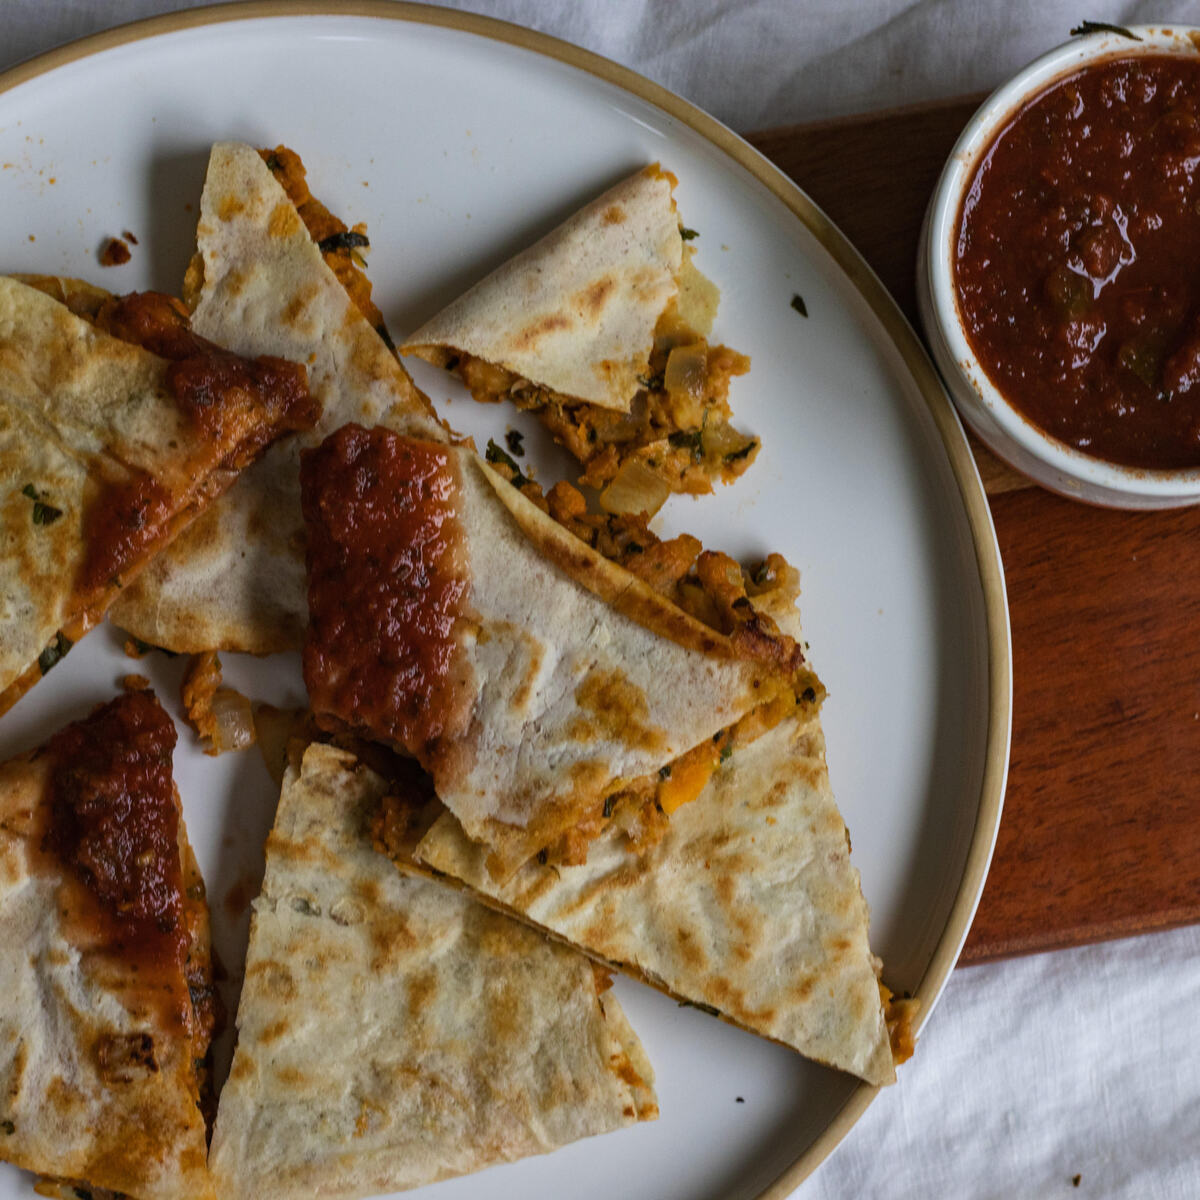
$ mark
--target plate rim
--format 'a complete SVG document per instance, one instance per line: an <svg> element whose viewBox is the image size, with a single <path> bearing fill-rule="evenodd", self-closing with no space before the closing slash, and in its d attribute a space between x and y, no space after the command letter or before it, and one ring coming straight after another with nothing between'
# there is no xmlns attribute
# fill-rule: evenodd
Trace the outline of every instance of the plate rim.
<svg viewBox="0 0 1200 1200"><path fill-rule="evenodd" d="M699 107L630 68L565 40L494 17L403 0L238 0L232 3L204 5L121 24L40 53L0 73L0 95L77 61L153 37L239 21L320 16L381 19L448 28L525 49L590 74L654 106L698 134L770 191L819 243L866 304L900 357L932 418L956 482L970 529L982 594L988 646L987 729L979 803L962 874L941 935L914 995L919 1003L918 1032L930 1016L962 949L984 886L1000 822L1009 764L1012 716L1011 630L1002 560L986 495L964 431L930 358L910 322L859 251L799 185L746 140ZM756 1200L785 1200L839 1145L881 1090L879 1086L861 1082L819 1136L758 1194Z"/></svg>

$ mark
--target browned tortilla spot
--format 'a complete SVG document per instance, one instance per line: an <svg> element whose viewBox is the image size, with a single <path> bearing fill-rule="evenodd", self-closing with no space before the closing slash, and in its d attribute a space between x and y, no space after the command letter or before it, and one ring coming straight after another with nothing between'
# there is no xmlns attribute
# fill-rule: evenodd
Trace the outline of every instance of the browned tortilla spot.
<svg viewBox="0 0 1200 1200"><path fill-rule="evenodd" d="M268 225L268 236L276 238L293 237L302 227L301 221L294 207L288 202L280 201L271 212Z"/></svg>
<svg viewBox="0 0 1200 1200"><path fill-rule="evenodd" d="M223 221L228 221L244 210L244 204L236 195L227 194L221 198L218 210L218 216Z"/></svg>
<svg viewBox="0 0 1200 1200"><path fill-rule="evenodd" d="M565 314L556 313L547 316L523 329L515 336L514 343L518 349L532 349L548 334L569 328L571 323Z"/></svg>
<svg viewBox="0 0 1200 1200"><path fill-rule="evenodd" d="M586 743L599 740L619 741L653 752L667 744L665 731L648 724L649 707L646 695L619 670L592 671L576 689L575 698L580 708L590 715L590 719L579 717L567 728L571 739Z"/></svg>
<svg viewBox="0 0 1200 1200"><path fill-rule="evenodd" d="M593 319L597 318L602 310L608 298L614 291L616 286L615 282L611 276L605 276L597 280L576 297L580 307L586 315Z"/></svg>

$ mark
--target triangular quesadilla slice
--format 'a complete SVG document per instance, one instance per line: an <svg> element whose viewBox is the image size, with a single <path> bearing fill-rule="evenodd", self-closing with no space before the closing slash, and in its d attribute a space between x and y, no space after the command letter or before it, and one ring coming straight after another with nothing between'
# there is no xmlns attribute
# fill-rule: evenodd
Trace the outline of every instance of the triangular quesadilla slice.
<svg viewBox="0 0 1200 1200"><path fill-rule="evenodd" d="M62 1195L81 1196L100 1189L142 1200L200 1200L214 1195L208 1174L205 1111L209 1107L208 1048L219 1016L213 987L204 890L187 839L170 773L176 727L149 691L123 695L60 732L39 750L0 766L0 1129L0 1158L70 1186Z"/></svg>
<svg viewBox="0 0 1200 1200"><path fill-rule="evenodd" d="M794 639L781 635L747 598L740 569L725 557L699 555L694 583L715 624L705 624L626 569L605 558L497 475L473 451L400 437L387 429L346 426L301 459L301 484L308 539L310 625L303 658L312 711L328 727L379 740L416 756L432 775L438 795L471 837L489 847L489 866L499 877L586 825L598 830L603 810L620 793L647 810L658 806L662 770L690 755L678 774L697 792L738 725L768 727L799 705L816 703L821 688Z"/></svg>
<svg viewBox="0 0 1200 1200"><path fill-rule="evenodd" d="M307 364L310 389L322 415L310 438L279 444L146 572L114 610L112 620L145 642L184 652L220 649L266 654L300 647L306 621L303 525L299 507L298 454L350 419L371 425L389 410L396 425L427 439L444 440L446 433L390 348L365 276L354 265L352 253L367 240L360 231L348 230L309 194L301 161L285 147L262 153L240 143L218 143L211 152L197 232L198 253L185 288L194 330L240 353L278 355Z"/></svg>
<svg viewBox="0 0 1200 1200"><path fill-rule="evenodd" d="M655 512L671 492L707 493L715 480L732 481L750 465L760 446L757 439L733 429L728 396L731 377L749 370L749 358L707 340L718 303L718 290L692 265L694 231L681 229L672 192L676 178L655 164L618 184L482 281L412 334L400 349L458 373L477 401L508 400L536 414L557 440L587 467L582 483L601 489L600 504L611 513Z"/></svg>
<svg viewBox="0 0 1200 1200"><path fill-rule="evenodd" d="M302 366L276 358L245 359L219 349L192 332L178 302L150 293L86 303L91 319L83 319L42 289L0 277L0 521L5 550L0 559L0 713L6 710L94 625L142 567L279 435L310 425L315 417ZM45 281L46 289L67 298L61 281Z"/></svg>
<svg viewBox="0 0 1200 1200"><path fill-rule="evenodd" d="M372 831L389 785L345 751L314 743L286 774L274 828L268 840L262 893L254 905L235 1056L220 1102L210 1162L222 1197L261 1200L307 1195L355 1197L413 1187L556 1148L579 1138L620 1128L657 1115L650 1068L612 993L603 991L592 962L441 885L402 875L372 846Z"/></svg>

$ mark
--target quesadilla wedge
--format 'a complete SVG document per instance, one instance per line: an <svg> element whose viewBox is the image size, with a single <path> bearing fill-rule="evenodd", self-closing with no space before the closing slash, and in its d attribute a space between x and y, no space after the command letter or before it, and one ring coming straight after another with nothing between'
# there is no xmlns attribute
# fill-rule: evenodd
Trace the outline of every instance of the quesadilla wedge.
<svg viewBox="0 0 1200 1200"><path fill-rule="evenodd" d="M308 537L310 623L303 659L312 710L325 727L373 738L415 755L432 775L438 795L472 838L489 846L489 868L502 877L559 839L597 822L619 794L645 809L677 807L701 789L728 738L774 723L797 706L817 702L821 686L794 640L778 633L726 573L741 571L722 556L699 556L696 584L719 619L716 627L703 623L629 571L599 554L496 474L474 451L403 438L382 427L346 426L301 459L301 487ZM679 763L675 781L660 788L663 768Z"/></svg>
<svg viewBox="0 0 1200 1200"><path fill-rule="evenodd" d="M142 567L276 438L311 424L315 417L302 366L276 358L243 359L195 336L176 302L152 293L99 300L86 320L40 288L0 277L0 537L0 713L8 709L94 625ZM66 293L60 281L45 281L46 290Z"/></svg>
<svg viewBox="0 0 1200 1200"><path fill-rule="evenodd" d="M613 994L604 990L590 961L445 887L400 874L373 846L370 830L389 785L346 752L317 743L287 769L274 829L267 842L264 887L254 905L235 1056L220 1102L210 1161L220 1195L231 1200L288 1200L297 1195L353 1197L414 1187L561 1146L571 1141L656 1117L651 1069Z"/></svg>
<svg viewBox="0 0 1200 1200"><path fill-rule="evenodd" d="M47 1178L75 1186L66 1195L82 1196L97 1188L143 1200L202 1200L214 1195L207 1169L205 1110L209 1110L208 1048L219 1016L213 985L204 889L187 841L171 773L175 725L148 691L123 695L55 735L40 750L0 765L0 1158Z"/></svg>
<svg viewBox="0 0 1200 1200"><path fill-rule="evenodd" d="M508 400L536 414L554 436L587 468L580 482L601 489L600 504L610 512L655 512L671 492L710 493L714 480L732 481L750 465L760 447L757 439L733 429L728 398L731 377L749 371L749 358L708 341L719 292L692 264L694 231L681 229L673 195L676 178L655 164L616 185L517 257L507 262L412 334L399 349L457 373L478 401Z"/></svg>
<svg viewBox="0 0 1200 1200"><path fill-rule="evenodd" d="M197 231L198 253L185 288L194 330L240 353L281 355L307 364L310 389L321 413L310 440L293 439L274 448L130 588L112 614L113 620L145 642L185 653L221 649L266 654L300 647L306 621L303 524L299 505L298 454L349 419L372 424L389 410L396 425L427 439L445 440L445 431L390 349L365 276L355 268L351 252L367 240L359 231L349 231L309 194L300 159L284 147L261 153L240 143L219 143L212 148Z"/></svg>
<svg viewBox="0 0 1200 1200"><path fill-rule="evenodd" d="M818 713L808 710L787 718L720 764L697 798L673 813L657 841L641 847L641 832L627 810L614 811L581 864L528 862L503 885L491 878L482 849L468 839L452 813L390 799L380 841L403 869L464 884L471 894L584 952L611 968L626 972L716 1016L878 1085L894 1081L893 1054L878 976L880 964L868 948L868 910L850 857L848 837L829 785Z"/></svg>

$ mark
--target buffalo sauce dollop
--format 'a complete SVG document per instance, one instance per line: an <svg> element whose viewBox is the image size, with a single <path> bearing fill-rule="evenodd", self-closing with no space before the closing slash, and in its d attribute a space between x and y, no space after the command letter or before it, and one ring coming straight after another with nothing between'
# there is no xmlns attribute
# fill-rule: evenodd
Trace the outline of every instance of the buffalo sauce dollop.
<svg viewBox="0 0 1200 1200"><path fill-rule="evenodd" d="M1200 57L1144 55L1098 62L1055 82L1014 114L983 154L958 218L954 271L960 314L969 343L990 379L1020 413L1054 437L1091 455L1128 466L1161 469L1200 466L1200 130Z"/></svg>
<svg viewBox="0 0 1200 1200"><path fill-rule="evenodd" d="M79 917L99 942L129 961L180 968L186 957L189 937L183 908L182 877L178 840L179 822L171 771L172 752L176 741L175 725L150 692L126 693L56 734L48 745L52 761L46 846L93 898Z"/></svg>
<svg viewBox="0 0 1200 1200"><path fill-rule="evenodd" d="M456 675L457 626L468 590L463 533L458 514L459 478L454 452L443 446L400 436L388 430L350 424L301 456L302 507L307 531L309 623L303 657L304 675L314 713L325 726L347 726L418 754L439 738L456 719L461 693Z"/></svg>

